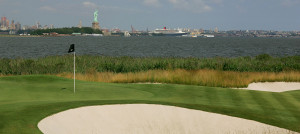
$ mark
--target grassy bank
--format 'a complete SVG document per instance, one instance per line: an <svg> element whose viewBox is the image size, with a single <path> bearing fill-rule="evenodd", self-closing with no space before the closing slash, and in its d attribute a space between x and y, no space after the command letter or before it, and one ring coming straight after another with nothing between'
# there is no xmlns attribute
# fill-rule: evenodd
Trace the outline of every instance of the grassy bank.
<svg viewBox="0 0 300 134"><path fill-rule="evenodd" d="M183 107L217 113L253 120L291 130L300 132L300 91L294 91L278 93L230 89L225 88L207 87L187 85L158 84L154 85L144 84L120 84L79 81L76 82L77 92L73 95L73 80L51 76L13 76L9 77L0 77L0 133L6 134L11 133L36 134L40 133L37 127L38 122L45 117L58 112L72 108L95 105L120 104L142 103L170 105Z"/></svg>
<svg viewBox="0 0 300 134"><path fill-rule="evenodd" d="M121 83L142 83L146 82L157 83L187 84L188 85L197 85L215 87L247 87L250 83L255 82L263 82L267 81L270 82L277 81L296 82L300 82L300 71L298 72L295 71L291 72L241 72L229 71L209 70L205 69L199 70L189 70L178 69L174 70L153 70L141 72L120 73L106 72L99 72L91 71L84 74L80 73L76 73L76 79L80 80L100 82ZM58 76L68 78L73 78L73 73L64 73L56 75Z"/></svg>
<svg viewBox="0 0 300 134"><path fill-rule="evenodd" d="M87 73L91 71L100 72L109 72L120 73L137 72L153 70L177 70L175 69L193 70L206 69L224 71L251 72L273 72L296 71L300 71L300 56L278 57L272 57L268 55L261 55L254 57L223 58L220 57L210 58L144 58L122 57L113 57L91 56L77 56L76 61L76 71L79 73ZM0 74L7 75L38 74L49 74L68 73L73 72L73 58L71 54L66 56L55 56L36 59L0 59Z"/></svg>
<svg viewBox="0 0 300 134"><path fill-rule="evenodd" d="M90 81L124 83L147 82L170 83L179 84L197 85L219 87L245 87L252 82L275 81L298 82L300 81L300 56L278 57L273 57L265 54L254 57L222 58L220 57L210 58L157 58L152 57L145 58L123 57L84 56L77 56L76 61L76 67L77 79ZM68 78L72 78L73 68L73 55L67 55L65 56L56 56L34 59L0 59L0 76L42 74L55 75Z"/></svg>

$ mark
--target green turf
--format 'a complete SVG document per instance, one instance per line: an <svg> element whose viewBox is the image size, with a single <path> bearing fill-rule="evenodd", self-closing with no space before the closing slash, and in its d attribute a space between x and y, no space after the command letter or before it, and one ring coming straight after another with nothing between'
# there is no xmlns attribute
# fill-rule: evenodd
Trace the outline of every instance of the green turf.
<svg viewBox="0 0 300 134"><path fill-rule="evenodd" d="M300 90L281 93L275 93L219 88L184 85L160 84L118 84L77 81L77 92L73 95L73 80L61 78L53 76L15 76L11 77L0 77L0 133L9 134L30 134L41 133L37 127L38 122L49 115L65 110L82 106L113 104L120 104L143 103L156 104L171 105L201 110L229 115L254 120L268 124L300 132Z"/></svg>

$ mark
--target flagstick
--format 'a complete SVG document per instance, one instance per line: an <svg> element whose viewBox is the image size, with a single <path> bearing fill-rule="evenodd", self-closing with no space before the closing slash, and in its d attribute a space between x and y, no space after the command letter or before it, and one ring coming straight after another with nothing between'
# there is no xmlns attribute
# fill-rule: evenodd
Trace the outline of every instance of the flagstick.
<svg viewBox="0 0 300 134"><path fill-rule="evenodd" d="M74 52L74 95L75 93L75 50Z"/></svg>

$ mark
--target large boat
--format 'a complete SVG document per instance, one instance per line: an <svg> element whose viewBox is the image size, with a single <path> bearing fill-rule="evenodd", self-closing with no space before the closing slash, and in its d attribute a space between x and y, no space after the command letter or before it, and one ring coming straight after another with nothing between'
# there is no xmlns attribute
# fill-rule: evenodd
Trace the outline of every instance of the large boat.
<svg viewBox="0 0 300 134"><path fill-rule="evenodd" d="M180 36L185 35L188 33L181 31L183 30L177 29L173 29L175 30L169 29L168 30L165 26L163 29L157 29L152 33L150 34L153 36Z"/></svg>

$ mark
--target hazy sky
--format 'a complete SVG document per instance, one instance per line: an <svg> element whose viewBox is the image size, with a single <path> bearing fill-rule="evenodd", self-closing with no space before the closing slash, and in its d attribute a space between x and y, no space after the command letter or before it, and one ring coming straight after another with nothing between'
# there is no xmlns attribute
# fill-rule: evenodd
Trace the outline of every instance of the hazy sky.
<svg viewBox="0 0 300 134"><path fill-rule="evenodd" d="M66 27L77 26L81 19L84 26L91 26L93 19L93 13L95 9L99 9L99 20L101 27L110 28L118 28L126 30L130 30L131 25L140 30L144 30L148 27L151 30L165 26L171 28L179 28L213 29L217 27L221 30L255 30L259 29L266 30L300 30L300 0L0 0L0 16L5 16L10 20L18 21L23 25L32 25L38 21L43 25L52 24L56 27Z"/></svg>

